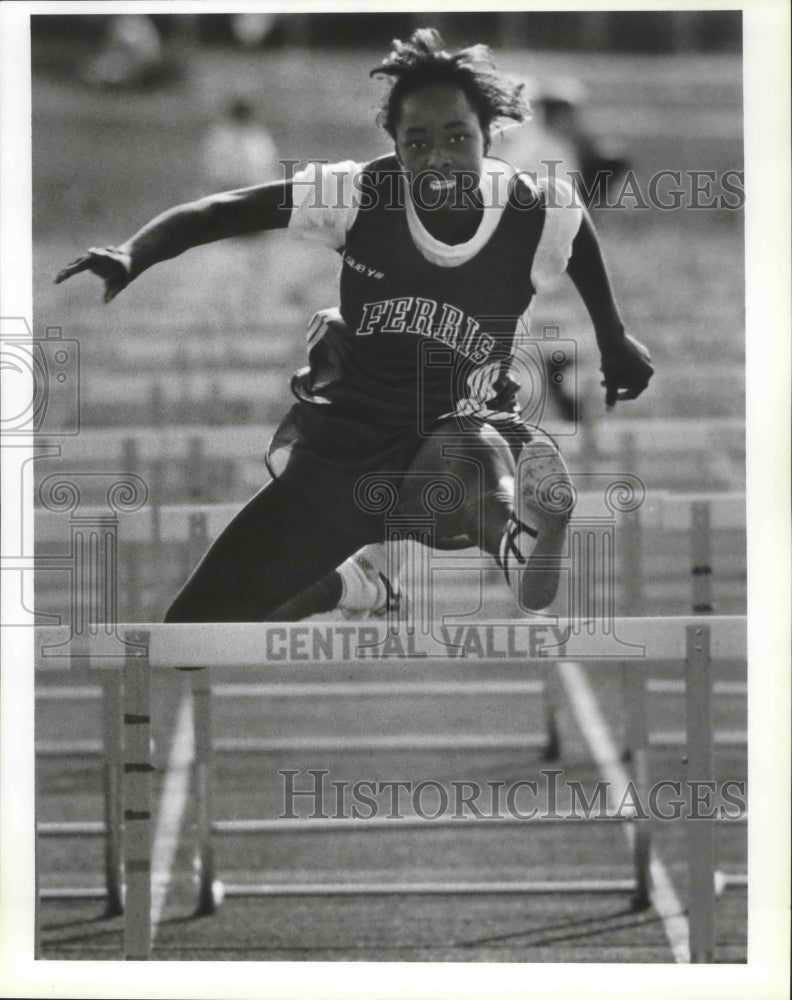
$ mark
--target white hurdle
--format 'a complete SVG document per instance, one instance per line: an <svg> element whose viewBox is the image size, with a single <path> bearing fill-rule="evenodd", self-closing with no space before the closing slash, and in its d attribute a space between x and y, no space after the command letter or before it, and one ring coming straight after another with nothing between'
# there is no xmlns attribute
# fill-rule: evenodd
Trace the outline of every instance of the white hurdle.
<svg viewBox="0 0 792 1000"><path fill-rule="evenodd" d="M155 495L197 500L229 495L230 484L239 483L245 493L260 486L268 477L263 457L276 425L267 424L232 424L216 427L177 426L169 422L167 426L83 428L80 434L64 445L64 457L73 469L86 462L96 469L96 460L112 464L113 469L143 475ZM659 481L683 488L733 489L739 481L745 452L743 419L739 418L660 418L633 420L612 417L579 427L548 421L544 429L556 437L566 458L580 471L602 470L635 472L650 481L655 481L658 460L665 463ZM651 456L652 464L647 465L643 456Z"/></svg>
<svg viewBox="0 0 792 1000"><path fill-rule="evenodd" d="M171 423L166 426L83 428L80 435L69 441L64 453L69 462L95 461L98 455L116 464L130 453L143 464L158 461L177 461L189 458L198 448L202 458L211 460L235 456L242 461L263 461L263 454L276 427L271 424L234 424L196 428L195 424L178 426ZM558 438L565 455L586 458L586 453L611 461L621 459L629 448L644 454L670 453L695 455L708 450L744 451L745 423L741 418L668 418L624 419L613 416L585 426L580 433L568 424L547 422L546 430Z"/></svg>
<svg viewBox="0 0 792 1000"><path fill-rule="evenodd" d="M715 532L739 532L744 529L744 496L740 494L674 494L653 491L644 505L635 513L624 518L619 530L624 558L621 575L623 597L632 597L637 603L627 609L638 615L653 560L644 558L647 533L689 533L687 573L691 584L691 603L693 612L711 611L718 601L712 585L720 582L725 570L713 556ZM132 580L139 580L140 546L176 542L182 546L185 571L198 560L210 540L217 535L238 510L237 504L189 504L165 507L146 507L123 514L118 523L119 564ZM112 752L104 756L105 822L74 824L38 823L38 832L42 837L93 836L106 838L106 889L42 889L43 898L89 895L98 898L106 892L109 912L121 912L123 893L119 856L120 837L117 802L118 759L110 743L117 728L106 723L104 740L87 739L75 741L37 740L36 751L39 756L101 755L108 746ZM65 518L50 511L37 511L37 537L43 542L63 539ZM552 699L545 696L546 758L553 758L559 755L558 735ZM276 740L245 741L222 740L214 748L217 753L275 749ZM686 735L681 730L673 732L655 732L650 735L649 746L683 746ZM713 738L716 746L745 744L745 732L716 731ZM509 742L514 749L541 749L542 737L527 735ZM104 708L105 720L118 713L119 692L111 693ZM404 737L371 745L371 749L403 748ZM424 748L443 749L442 742L425 739ZM642 694L629 693L629 704L636 705ZM580 509L586 510L587 494L580 496ZM525 695L538 693L538 687L521 689ZM278 696L292 696L298 693L284 689ZM724 689L717 681L713 693L720 694ZM488 746L508 741L492 739ZM66 697L62 688L56 697ZM449 688L448 694L462 694ZM302 742L303 749L312 744Z"/></svg>
<svg viewBox="0 0 792 1000"><path fill-rule="evenodd" d="M712 681L709 656L702 658L698 673L690 674L691 654L689 650L687 680L645 678L630 670L623 670L622 685L625 718L624 757L631 760L638 776L648 774L648 748L688 747L688 761L698 772L711 774L714 747L747 747L746 730L713 730L711 698L746 698L746 682ZM642 569L637 563L645 557L641 542L647 530L689 531L690 600L694 614L712 614L718 606L712 583L722 579L723 574L713 558L713 534L714 530L740 532L745 531L745 496L741 494L696 494L676 495L665 493L653 495L651 504L627 525L628 537L626 572L629 584L625 591L633 596L633 608L639 603L643 592ZM652 694L685 696L688 724L685 730L648 731L645 724L647 717L646 696ZM714 848L711 820L689 824L691 868L693 906L701 907L701 873L709 870ZM711 955L714 944L711 908L704 907L700 915L691 920L691 950L703 956ZM715 872L715 884L719 889L747 887L747 874ZM705 730L693 722L697 712L709 721ZM699 957L692 961L712 961L711 957ZM700 928L694 942L692 928ZM706 681L699 680L701 673L706 673ZM643 727L634 722L643 719ZM691 695L694 683L699 686Z"/></svg>
<svg viewBox="0 0 792 1000"><path fill-rule="evenodd" d="M745 538L745 494L673 494L662 492L651 495L650 501L622 526L626 537L624 572L628 611L639 614L647 575L643 566L647 558L645 539L648 532L663 533L689 532L688 565L691 610L693 614L712 614L718 601L712 585L726 576L713 556L713 535L715 531L738 532ZM630 671L622 678L627 719L635 712L645 716L644 694L684 695L686 685L681 681L636 678ZM648 746L657 748L682 747L686 742L686 734L681 730L648 733ZM719 730L712 734L715 746L744 746L748 740L744 730ZM744 682L715 682L712 691L715 696L744 697L748 693ZM629 758L635 753L635 733L626 732L625 737L625 756Z"/></svg>
<svg viewBox="0 0 792 1000"><path fill-rule="evenodd" d="M713 774L710 631L702 628L688 631L686 667L686 703L688 751L688 774L695 780L709 780ZM714 961L715 943L714 889L715 857L714 826L712 820L700 818L693 822L688 822L686 829L688 844L690 947L691 961L695 963L710 963Z"/></svg>
<svg viewBox="0 0 792 1000"><path fill-rule="evenodd" d="M657 594L647 592L659 575L658 570L653 574L651 564L654 556L663 554L663 546L687 533L687 564L674 574L673 585L678 591L680 584L689 583L689 608L695 615L716 611L719 597L714 585L724 586L735 583L734 574L738 572L741 594L745 591L746 540L746 522L745 495L741 493L676 493L652 490L640 509L625 517L619 527L622 586L621 605L629 615L641 615L644 604L655 605ZM740 546L741 552L733 552L735 545Z"/></svg>
<svg viewBox="0 0 792 1000"><path fill-rule="evenodd" d="M621 613L637 617L644 613L644 606L654 607L658 604L652 588L665 584L677 591L688 580L691 588L690 605L694 614L716 609L720 591L735 588L744 593L745 501L744 494L677 494L653 490L636 512L622 516L618 528L617 560L620 589L618 604ZM186 504L142 507L119 516L117 533L122 590L127 590L129 603L141 617L154 613L154 608L163 607L177 582L167 581L167 593L155 588L153 603L146 599L141 587L143 554L147 547L156 552L163 545L174 545L179 553L176 560L185 578L205 549L240 510L240 504ZM667 579L654 569L651 546L688 535L686 565L673 565L673 575ZM69 519L62 514L40 509L36 515L37 545L62 544L68 539ZM460 554L433 553L432 566L435 570L464 568ZM580 493L574 517L582 516L599 502L594 494ZM737 553L735 570L733 553L725 551L720 539L729 539L728 549L742 545L742 557ZM476 551L470 562L480 569L492 563ZM87 507L80 516L101 515L101 509Z"/></svg>
<svg viewBox="0 0 792 1000"><path fill-rule="evenodd" d="M618 636L625 648L624 658L638 664L654 660L687 662L691 776L704 781L712 777L706 742L711 729L711 703L703 693L710 683L709 666L714 659L745 657L746 649L746 618L716 616L666 619L613 619L605 634L591 628L592 623L555 621L560 639L556 647L532 645L531 631L548 626L534 621L469 625L451 647L431 636L395 634L382 627L313 623L299 626L272 624L182 625L117 625L117 634L127 645L126 656L107 657L105 637L81 638L72 653L93 666L124 671L124 848L127 877L124 948L126 958L147 959L151 949L150 723L151 708L148 678L152 669L197 669L205 679L208 667L219 669L302 662L330 670L378 663L390 669L407 658L423 657L427 664L449 660L481 664L487 662L481 629L490 629L489 637L501 648L509 648L512 662L539 663L562 659L614 662L613 635ZM388 884L366 883L247 887L238 894L270 894L511 893L558 891L555 883L480 883ZM694 961L706 961L712 950L714 923L712 919L715 873L710 829L691 833L690 864L696 867L695 899L691 898L691 954ZM71 664L68 629L38 628L36 638L37 668L69 670ZM583 882L564 891L637 891L639 879ZM211 796L208 763L196 749L197 776ZM599 822L595 817L584 817L575 822ZM208 682L198 685L208 693Z"/></svg>

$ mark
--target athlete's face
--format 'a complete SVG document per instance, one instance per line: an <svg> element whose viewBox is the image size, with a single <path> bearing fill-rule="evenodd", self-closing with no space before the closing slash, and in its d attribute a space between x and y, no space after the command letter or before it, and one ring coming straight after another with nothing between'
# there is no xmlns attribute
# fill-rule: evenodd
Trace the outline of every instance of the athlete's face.
<svg viewBox="0 0 792 1000"><path fill-rule="evenodd" d="M429 83L411 92L402 100L395 130L396 152L402 166L408 174L424 202L439 207L449 203L453 191L459 193L477 188L483 164L485 138L477 115L464 92L455 85L447 83Z"/></svg>

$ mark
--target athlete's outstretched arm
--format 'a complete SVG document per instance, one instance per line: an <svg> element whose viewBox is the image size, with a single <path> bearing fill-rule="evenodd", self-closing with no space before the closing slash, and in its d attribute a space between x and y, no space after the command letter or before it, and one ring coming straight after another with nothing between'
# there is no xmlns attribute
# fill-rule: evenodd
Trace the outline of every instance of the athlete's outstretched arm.
<svg viewBox="0 0 792 1000"><path fill-rule="evenodd" d="M78 273L88 270L102 278L106 284L104 298L107 303L141 273L154 264L178 256L189 248L230 237L287 227L292 209L292 182L279 181L264 185L212 195L168 210L148 223L132 237L117 247L93 248L61 270L54 280L59 283Z"/></svg>
<svg viewBox="0 0 792 1000"><path fill-rule="evenodd" d="M588 213L584 210L580 227L574 239L567 270L590 315L601 355L607 406L613 406L616 401L636 398L646 387L653 372L649 352L642 344L627 335L615 299L596 233Z"/></svg>

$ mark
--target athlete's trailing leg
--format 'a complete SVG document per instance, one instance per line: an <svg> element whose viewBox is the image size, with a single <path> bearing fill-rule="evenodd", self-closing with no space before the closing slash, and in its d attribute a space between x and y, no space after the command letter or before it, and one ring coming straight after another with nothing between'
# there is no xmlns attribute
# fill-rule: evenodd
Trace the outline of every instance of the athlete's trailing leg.
<svg viewBox="0 0 792 1000"><path fill-rule="evenodd" d="M273 618L282 621L297 621L307 617L339 610L346 618L353 619L380 617L399 610L401 597L399 583L399 544L374 543L365 546L328 574L282 605L273 614Z"/></svg>

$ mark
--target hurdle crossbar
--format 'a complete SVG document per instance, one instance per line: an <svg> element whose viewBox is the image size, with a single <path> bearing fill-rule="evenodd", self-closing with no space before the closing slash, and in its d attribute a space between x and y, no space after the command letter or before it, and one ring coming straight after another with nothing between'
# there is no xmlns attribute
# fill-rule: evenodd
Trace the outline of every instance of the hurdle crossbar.
<svg viewBox="0 0 792 1000"><path fill-rule="evenodd" d="M649 734L649 742L650 746L661 748L668 748L686 746L688 739L686 733L681 731L656 731ZM743 730L721 730L712 732L713 745L723 747L741 747L747 745L747 733Z"/></svg>
<svg viewBox="0 0 792 1000"><path fill-rule="evenodd" d="M263 453L275 429L273 425L262 423L202 428L199 433L194 426L137 427L90 429L69 443L69 457L72 462L95 462L98 455L126 471L152 470L153 475L165 465L182 467L186 482L193 488L201 485L200 464L228 463L232 475L239 475L244 469L257 484L265 472ZM583 434L568 435L568 428L550 423L545 429L563 439L563 452L591 472L605 461L619 461L619 467L635 471L635 460L650 453L654 460L668 456L689 458L714 454L730 456L739 463L744 453L744 421L732 417L679 419L674 417L626 421L616 418L583 424ZM708 477L714 486L723 484L724 472L717 463L710 472L704 462L696 462L696 482Z"/></svg>
<svg viewBox="0 0 792 1000"><path fill-rule="evenodd" d="M649 678L646 683L646 692L652 694L685 696L685 681L675 679ZM712 688L713 695L727 697L747 697L747 683L740 681L714 681Z"/></svg>
<svg viewBox="0 0 792 1000"><path fill-rule="evenodd" d="M226 835L271 834L278 833L289 834L309 832L326 833L343 833L390 832L445 829L488 831L509 827L524 827L529 824L547 826L559 825L564 827L570 823L587 823L592 821L590 817L577 814L555 815L522 817L510 815L486 816L440 816L436 818L401 815L397 818L373 817L369 819L301 818L290 818L231 820L214 820L211 825L212 832ZM639 823L634 816L626 814L596 815L596 822L606 824Z"/></svg>
<svg viewBox="0 0 792 1000"><path fill-rule="evenodd" d="M301 737L285 738L219 738L214 742L213 752L231 754L258 753L275 753L285 751L312 752L412 751L465 750L492 751L536 749L545 750L547 741L543 734L516 735L486 734L479 736L470 736L466 734L433 735L419 734L401 734L388 736Z"/></svg>
<svg viewBox="0 0 792 1000"><path fill-rule="evenodd" d="M239 623L117 624L113 630L119 646L113 656L104 649L106 633L74 637L66 625L36 628L36 668L46 670L69 669L72 661L88 662L98 670L121 668L127 650L138 650L152 669L226 669L273 664L326 666L343 661L345 668L387 664L392 670L398 663L418 660L429 670L440 665L500 665L504 662L546 664L561 659L608 660L686 660L685 628L704 627L711 629L711 657L739 659L746 656L746 621L744 616L682 616L671 618L615 618L604 621L563 619L552 615L523 620L442 627L433 635L390 629L385 623ZM135 643L129 636L146 632L146 643Z"/></svg>
<svg viewBox="0 0 792 1000"><path fill-rule="evenodd" d="M203 519L208 538L216 537L241 507L238 503L223 503L193 502L158 506L144 506L137 510L125 512L118 524L118 538L121 543L157 541L172 542L185 541L189 535L190 516L198 515ZM745 495L741 493L687 493L677 494L660 490L653 490L638 512L640 522L644 527L688 532L694 525L694 504L706 504L710 512L710 530L738 530L745 527ZM36 542L53 542L64 538L64 524L69 523L62 514L40 508L36 513ZM601 502L598 494L581 493L576 499L575 516L585 515L589 509L598 512ZM106 508L87 506L80 512L85 517L106 515Z"/></svg>
<svg viewBox="0 0 792 1000"><path fill-rule="evenodd" d="M44 900L61 900L65 901L82 900L84 901L103 900L107 898L106 891L100 887L40 887L38 891L38 898Z"/></svg>
<svg viewBox="0 0 792 1000"><path fill-rule="evenodd" d="M102 698L102 689L98 686L82 686L78 687L50 686L38 686L34 692L36 700L72 701L77 700L83 701L98 700Z"/></svg>
<svg viewBox="0 0 792 1000"><path fill-rule="evenodd" d="M349 896L420 895L514 895L567 893L576 894L602 893L607 894L634 892L635 885L631 879L581 880L564 881L480 882L367 882L347 883L342 882L301 884L264 883L259 885L231 884L224 885L218 891L224 898L261 897Z"/></svg>
<svg viewBox="0 0 792 1000"><path fill-rule="evenodd" d="M44 837L64 838L69 837L104 837L107 833L107 828L104 821L38 821L36 826L37 835Z"/></svg>
<svg viewBox="0 0 792 1000"><path fill-rule="evenodd" d="M736 587L744 590L744 582L734 579L734 569L713 571L713 558L724 555L713 541L714 532L745 532L745 494L692 493L678 495L654 489L635 513L624 518L620 528L623 541L620 558L621 604L627 614L639 615L657 587L665 587L674 580L663 569L651 574L652 560L641 557L651 532L690 533L688 567L693 595L693 613L711 611L718 596ZM149 605L158 606L167 596L155 593L157 587L144 587L140 568L142 547L172 544L180 549L185 573L239 511L239 504L194 503L145 507L124 513L113 527L123 556L123 582L132 615L148 615ZM433 572L445 573L453 580L465 579L466 572L478 574L492 565L491 558L472 548L466 553L433 553L431 561ZM36 516L37 545L65 543L69 522L63 514L41 509ZM601 514L602 498L599 494L580 492L572 522ZM106 513L103 508L84 507L80 515L98 517ZM737 557L729 551L727 566ZM713 593L716 582L720 588L719 594Z"/></svg>
<svg viewBox="0 0 792 1000"><path fill-rule="evenodd" d="M232 424L215 427L202 427L199 433L194 425L161 427L87 428L69 442L68 457L71 462L95 461L98 454L117 464L133 442L138 461L173 460L186 457L193 442L199 441L205 458L224 458L231 455L246 461L263 460L263 453L276 425L262 424ZM737 448L744 444L744 421L739 418L658 418L638 420L624 420L614 417L589 426L589 444L593 444L599 456L611 458L623 454L625 435L631 435L637 449L642 452L695 453L719 441L729 442ZM580 434L566 436L560 426L564 454L577 455L584 451Z"/></svg>
<svg viewBox="0 0 792 1000"><path fill-rule="evenodd" d="M541 681L525 680L521 681L443 682L392 682L328 683L212 684L212 694L225 698L270 697L298 698L303 697L383 697L412 696L419 694L423 697L458 695L476 696L485 695L541 695L545 687Z"/></svg>
<svg viewBox="0 0 792 1000"><path fill-rule="evenodd" d="M104 746L100 740L58 740L36 739L35 744L35 754L40 757L61 757L74 756L83 758L101 756L104 752Z"/></svg>

